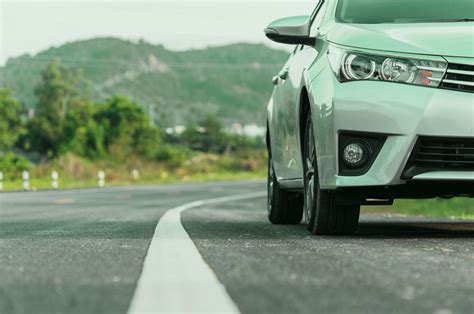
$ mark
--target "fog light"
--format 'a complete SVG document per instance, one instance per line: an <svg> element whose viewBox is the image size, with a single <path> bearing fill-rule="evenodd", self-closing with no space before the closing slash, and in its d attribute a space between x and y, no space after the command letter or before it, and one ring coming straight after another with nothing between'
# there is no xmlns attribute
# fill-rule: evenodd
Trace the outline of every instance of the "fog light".
<svg viewBox="0 0 474 314"><path fill-rule="evenodd" d="M343 159L345 163L349 166L354 167L360 166L365 163L368 157L368 152L365 146L361 143L350 143L344 148L343 155Z"/></svg>

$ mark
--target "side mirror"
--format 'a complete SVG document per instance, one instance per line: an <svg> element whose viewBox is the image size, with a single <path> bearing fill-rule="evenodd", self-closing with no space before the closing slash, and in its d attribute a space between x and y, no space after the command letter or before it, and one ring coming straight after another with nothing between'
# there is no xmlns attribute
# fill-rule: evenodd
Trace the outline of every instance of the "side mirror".
<svg viewBox="0 0 474 314"><path fill-rule="evenodd" d="M266 36L271 40L279 43L295 45L301 44L308 45L314 45L316 40L315 38L310 37L310 31L311 21L310 16L297 16L293 17L289 17L277 20L271 23L264 31Z"/></svg>

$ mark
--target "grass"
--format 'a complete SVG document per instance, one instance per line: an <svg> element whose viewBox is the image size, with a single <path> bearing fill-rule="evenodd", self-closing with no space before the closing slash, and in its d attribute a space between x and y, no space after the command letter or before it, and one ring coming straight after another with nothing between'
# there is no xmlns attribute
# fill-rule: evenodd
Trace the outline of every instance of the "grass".
<svg viewBox="0 0 474 314"><path fill-rule="evenodd" d="M106 182L106 187L112 187L136 185L168 184L177 183L190 183L195 182L218 181L246 180L261 179L265 177L266 172L227 172L224 171L220 172L213 172L191 175L187 176L169 175L165 177L159 177L154 179L150 178L146 178L135 180L115 180ZM78 181L72 178L60 178L59 183L59 189L70 189L98 187L98 180L91 179ZM44 190L48 190L52 189L51 179L47 178L37 178L30 181L30 191ZM14 181L4 182L4 191L6 192L23 190L23 183L20 179Z"/></svg>
<svg viewBox="0 0 474 314"><path fill-rule="evenodd" d="M98 187L98 171L104 171L106 178L106 187L137 185L177 183L231 180L260 179L265 177L265 170L266 157L265 152L256 151L235 156L231 155L219 155L203 153L195 153L184 159L175 158L174 162L145 161L133 156L122 162L111 160L99 160L93 161L78 157L72 154L63 155L54 160L33 165L28 169L30 174L30 190L48 190L52 189L51 173L56 170L59 174L59 189ZM21 169L14 171L5 171L4 186L4 191L23 191L22 173ZM135 171L139 172L138 178L132 178Z"/></svg>
<svg viewBox="0 0 474 314"><path fill-rule="evenodd" d="M458 218L465 219L474 219L474 198L454 198L449 200L441 199L419 200L399 200L395 202L394 206L386 206L364 207L363 212L381 213L395 213L407 215L411 215L431 217Z"/></svg>

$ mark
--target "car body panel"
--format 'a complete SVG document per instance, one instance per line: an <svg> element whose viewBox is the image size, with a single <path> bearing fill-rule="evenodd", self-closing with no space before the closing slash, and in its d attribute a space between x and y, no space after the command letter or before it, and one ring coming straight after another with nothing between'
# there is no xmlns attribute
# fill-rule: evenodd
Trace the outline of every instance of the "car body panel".
<svg viewBox="0 0 474 314"><path fill-rule="evenodd" d="M406 53L449 56L462 57L474 57L474 23L422 23L400 24L354 24L334 23L332 28L328 33L328 41L347 46L358 47L369 49Z"/></svg>
<svg viewBox="0 0 474 314"><path fill-rule="evenodd" d="M433 172L421 174L414 177L413 176L413 180L425 180L430 181L434 180L441 181L470 181L474 180L474 172L464 171L440 171L436 172Z"/></svg>
<svg viewBox="0 0 474 314"><path fill-rule="evenodd" d="M293 189L303 188L302 146L300 133L301 93L307 92L313 119L320 184L322 189L333 189L349 187L392 186L408 183L401 177L419 136L448 137L465 137L474 138L474 99L471 93L382 81L356 81L344 83L339 82L329 65L327 54L328 46L336 44L354 50L361 50L377 54L442 61L461 64L474 65L474 23L436 23L371 25L339 24L333 18L337 1L327 1L326 15L321 25L311 27L311 34L317 36L316 45L297 51L291 57L286 65L289 69L288 78L276 86L268 107L268 119L272 153L277 177L283 186ZM357 176L340 176L338 166L338 138L341 131L367 132L386 135L387 140L367 173ZM471 180L470 173L446 171L444 177L438 172L416 176L413 180ZM444 42L440 41L440 34L450 39Z"/></svg>
<svg viewBox="0 0 474 314"><path fill-rule="evenodd" d="M449 63L462 64L470 65L474 65L474 58L457 57L453 57L445 56L444 59L446 59ZM474 47L473 48L474 50Z"/></svg>
<svg viewBox="0 0 474 314"><path fill-rule="evenodd" d="M401 178L406 163L418 136L474 137L474 106L472 94L453 91L377 81L366 81L352 82L340 84L328 66L311 84L311 88L314 104L312 108L314 120L318 152L318 165L320 170L320 183L322 187L329 189L346 186L396 185L406 183ZM355 177L338 176L338 161L337 138L340 131L349 131L368 132L388 135L387 141L367 174Z"/></svg>
<svg viewBox="0 0 474 314"><path fill-rule="evenodd" d="M272 158L274 163L275 173L279 180L285 180L300 179L303 170L302 165L300 139L299 119L300 115L300 98L302 90L309 86L311 77L307 75L307 71L319 57L325 57L320 52L319 43L315 47L305 46L298 46L291 55L279 74L286 73L287 77L283 79L280 78L274 89L272 100L268 107L268 122L271 135L271 142L279 148L272 150ZM316 7L321 14L326 12L328 1L326 1ZM321 23L325 22L323 18L317 16L314 23ZM317 34L318 31L313 23L311 33Z"/></svg>

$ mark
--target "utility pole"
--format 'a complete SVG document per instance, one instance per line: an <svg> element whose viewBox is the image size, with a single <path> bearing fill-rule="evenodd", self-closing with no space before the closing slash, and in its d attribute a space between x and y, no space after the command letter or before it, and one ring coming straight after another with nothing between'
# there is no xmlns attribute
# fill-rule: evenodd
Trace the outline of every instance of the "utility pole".
<svg viewBox="0 0 474 314"><path fill-rule="evenodd" d="M155 114L156 116L155 107L156 107L155 104L150 104L149 107L149 113L150 127L154 127L155 125Z"/></svg>

